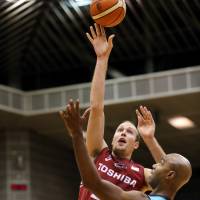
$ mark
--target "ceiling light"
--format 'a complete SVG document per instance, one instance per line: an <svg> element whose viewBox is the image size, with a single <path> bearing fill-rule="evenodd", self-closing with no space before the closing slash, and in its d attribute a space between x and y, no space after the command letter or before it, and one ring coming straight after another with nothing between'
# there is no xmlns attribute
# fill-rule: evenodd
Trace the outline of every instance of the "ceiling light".
<svg viewBox="0 0 200 200"><path fill-rule="evenodd" d="M14 2L17 3L15 2L21 3L30 1L32 0L5 0L8 2Z"/></svg>
<svg viewBox="0 0 200 200"><path fill-rule="evenodd" d="M90 4L91 2L91 0L70 0L70 1L72 4L75 3L79 6L85 6Z"/></svg>
<svg viewBox="0 0 200 200"><path fill-rule="evenodd" d="M186 129L191 128L195 126L194 122L189 119L189 118L182 116L179 116L171 118L168 120L169 124L178 129Z"/></svg>

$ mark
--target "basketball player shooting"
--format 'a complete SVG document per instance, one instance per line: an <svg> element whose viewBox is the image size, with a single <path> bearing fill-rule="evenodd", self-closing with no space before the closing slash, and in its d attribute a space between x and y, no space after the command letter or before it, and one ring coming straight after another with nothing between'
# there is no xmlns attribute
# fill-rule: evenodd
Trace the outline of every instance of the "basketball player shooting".
<svg viewBox="0 0 200 200"><path fill-rule="evenodd" d="M83 136L82 125L82 121L80 117L79 110L79 101L74 102L71 99L67 106L66 111L62 112L61 115L72 138L73 146L78 167L82 178L83 184L95 194L99 199L104 200L174 200L176 194L178 190L190 180L192 173L192 169L190 163L186 158L179 154L174 153L163 156L159 163L153 165L153 170L151 170L151 174L148 179L148 183L153 189L150 195L147 195L142 192L138 191L125 191L108 181L102 179L99 175L96 169L87 152Z"/></svg>
<svg viewBox="0 0 200 200"><path fill-rule="evenodd" d="M124 190L128 191L133 190L146 190L149 188L147 184L147 178L150 174L150 170L132 160L132 154L139 146L139 131L145 143L154 157L157 163L165 153L160 146L154 136L155 128L155 124L151 114L146 107L140 106L136 113L138 118L138 125L137 129L132 122L126 121L119 124L114 134L112 142L112 150L109 149L107 144L104 139L104 123L105 125L104 108L105 80L110 54L113 47L113 41L114 35L110 35L107 40L105 31L103 27L96 24L94 26L90 26L90 33L86 33L88 38L93 47L97 57L94 73L91 86L90 99L90 113L87 127L86 142L89 155L93 158L97 169L101 177L119 186ZM94 194L81 184L80 186L79 199L87 200L98 199Z"/></svg>

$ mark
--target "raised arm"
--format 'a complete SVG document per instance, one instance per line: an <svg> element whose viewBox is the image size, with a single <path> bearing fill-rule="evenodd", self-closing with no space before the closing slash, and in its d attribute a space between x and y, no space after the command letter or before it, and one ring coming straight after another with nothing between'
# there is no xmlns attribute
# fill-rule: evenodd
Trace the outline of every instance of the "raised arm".
<svg viewBox="0 0 200 200"><path fill-rule="evenodd" d="M90 25L90 34L86 33L88 39L92 45L96 54L96 64L93 77L91 86L90 99L90 114L88 122L86 139L86 143L88 151L90 156L96 157L96 156L103 148L107 146L104 140L104 103L105 85L105 81L108 64L108 60L113 46L112 42L114 35L109 36L108 40L107 40L104 28L94 23L94 27Z"/></svg>
<svg viewBox="0 0 200 200"><path fill-rule="evenodd" d="M148 199L146 195L141 192L137 191L126 192L124 191L120 188L109 182L102 179L101 178L98 174L97 170L95 166L91 160L86 149L85 143L84 143L82 127L82 122L79 113L79 103L78 101L75 103L71 100L67 106L66 111L60 113L62 118L64 121L66 127L72 138L73 146L76 158L76 160L82 179L84 185L93 192L96 196L102 200L146 200Z"/></svg>
<svg viewBox="0 0 200 200"><path fill-rule="evenodd" d="M165 154L164 150L162 148L155 137L155 123L154 121L151 113L146 107L140 106L140 110L136 110L137 117L138 119L138 124L137 128L140 134L144 141L151 153L156 163L160 161L161 159Z"/></svg>
<svg viewBox="0 0 200 200"><path fill-rule="evenodd" d="M151 113L146 107L140 106L139 110L136 110L136 112L138 120L138 124L137 128L140 134L148 148L153 157L157 164L165 154L164 150L162 148L155 137L155 123L154 121ZM147 168L145 168L144 172L146 183L148 179L148 178L151 174L151 170ZM144 190L146 190L151 189L149 185L147 183L147 188L144 188Z"/></svg>

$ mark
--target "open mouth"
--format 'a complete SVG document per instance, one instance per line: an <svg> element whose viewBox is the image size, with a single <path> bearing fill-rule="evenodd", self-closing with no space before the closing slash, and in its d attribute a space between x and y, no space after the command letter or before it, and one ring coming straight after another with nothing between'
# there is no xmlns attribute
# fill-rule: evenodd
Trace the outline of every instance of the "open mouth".
<svg viewBox="0 0 200 200"><path fill-rule="evenodd" d="M118 141L118 143L121 143L126 144L126 140L124 138L120 138Z"/></svg>

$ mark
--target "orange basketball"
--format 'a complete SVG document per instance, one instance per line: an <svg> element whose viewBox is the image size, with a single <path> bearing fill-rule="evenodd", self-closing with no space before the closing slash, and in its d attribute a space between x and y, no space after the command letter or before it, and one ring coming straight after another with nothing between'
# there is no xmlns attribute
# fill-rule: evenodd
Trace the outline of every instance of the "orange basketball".
<svg viewBox="0 0 200 200"><path fill-rule="evenodd" d="M113 27L121 23L125 16L126 12L126 5L125 0L93 0L90 5L90 13L93 19L96 23L101 25L105 27Z"/></svg>

